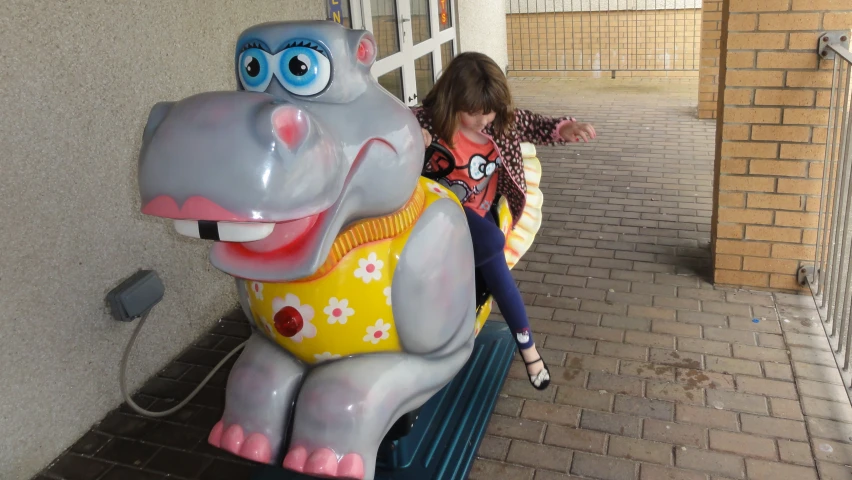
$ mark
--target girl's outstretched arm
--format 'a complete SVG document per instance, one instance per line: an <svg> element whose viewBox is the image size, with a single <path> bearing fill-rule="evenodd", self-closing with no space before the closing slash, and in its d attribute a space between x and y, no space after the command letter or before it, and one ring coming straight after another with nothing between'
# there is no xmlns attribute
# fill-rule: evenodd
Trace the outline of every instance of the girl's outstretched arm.
<svg viewBox="0 0 852 480"><path fill-rule="evenodd" d="M515 109L515 128L519 134L521 141L541 145L563 144L578 141L582 138L587 141L596 137L596 133L591 124L577 122L573 117L550 117L542 115L523 109Z"/></svg>

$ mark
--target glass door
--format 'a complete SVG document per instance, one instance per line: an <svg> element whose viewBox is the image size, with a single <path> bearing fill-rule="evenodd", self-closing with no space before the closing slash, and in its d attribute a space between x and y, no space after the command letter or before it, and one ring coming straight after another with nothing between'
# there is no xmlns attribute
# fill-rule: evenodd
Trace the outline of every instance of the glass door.
<svg viewBox="0 0 852 480"><path fill-rule="evenodd" d="M454 5L452 0L350 0L352 28L363 28L372 32L377 42L377 59L371 71L382 86L408 106L418 105L432 87L437 76L456 53L456 33L453 19Z"/></svg>

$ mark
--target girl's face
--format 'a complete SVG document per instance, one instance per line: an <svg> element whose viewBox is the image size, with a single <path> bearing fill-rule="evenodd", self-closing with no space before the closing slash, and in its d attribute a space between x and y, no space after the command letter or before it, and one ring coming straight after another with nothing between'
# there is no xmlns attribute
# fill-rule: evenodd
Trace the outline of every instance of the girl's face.
<svg viewBox="0 0 852 480"><path fill-rule="evenodd" d="M465 129L471 131L480 132L489 124L494 121L497 112L492 112L488 114L476 113L471 113L461 112L459 115L460 126Z"/></svg>

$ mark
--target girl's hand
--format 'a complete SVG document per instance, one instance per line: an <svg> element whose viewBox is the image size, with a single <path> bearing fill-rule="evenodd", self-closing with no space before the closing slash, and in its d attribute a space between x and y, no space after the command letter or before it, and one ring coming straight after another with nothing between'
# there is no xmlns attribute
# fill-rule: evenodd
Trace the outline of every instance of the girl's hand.
<svg viewBox="0 0 852 480"><path fill-rule="evenodd" d="M428 130L421 128L422 133L424 141L426 147L430 146L432 142L432 136L429 132Z"/></svg>
<svg viewBox="0 0 852 480"><path fill-rule="evenodd" d="M581 137L587 144L589 140L596 138L596 132L593 126L589 123L575 122L571 122L562 127L559 133L563 140L569 142L579 142Z"/></svg>

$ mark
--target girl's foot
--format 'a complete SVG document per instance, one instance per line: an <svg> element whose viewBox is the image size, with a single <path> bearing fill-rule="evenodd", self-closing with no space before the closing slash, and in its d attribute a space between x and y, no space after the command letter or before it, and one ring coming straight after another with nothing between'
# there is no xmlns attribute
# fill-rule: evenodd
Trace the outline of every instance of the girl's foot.
<svg viewBox="0 0 852 480"><path fill-rule="evenodd" d="M520 350L521 355L526 367L529 377L531 385L538 390L543 390L549 386L550 380L550 373L546 364L537 351L535 344L529 348Z"/></svg>

